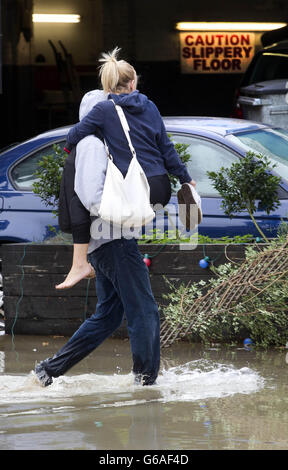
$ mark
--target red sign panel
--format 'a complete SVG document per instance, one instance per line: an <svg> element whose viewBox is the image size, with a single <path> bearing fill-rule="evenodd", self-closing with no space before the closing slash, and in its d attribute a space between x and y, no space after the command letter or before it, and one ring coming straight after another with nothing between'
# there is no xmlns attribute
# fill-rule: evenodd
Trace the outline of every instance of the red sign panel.
<svg viewBox="0 0 288 470"><path fill-rule="evenodd" d="M200 32L180 32L181 66L182 73L244 73L253 56L255 51L255 34L248 32L235 32L231 33L221 32L210 32L206 33Z"/></svg>

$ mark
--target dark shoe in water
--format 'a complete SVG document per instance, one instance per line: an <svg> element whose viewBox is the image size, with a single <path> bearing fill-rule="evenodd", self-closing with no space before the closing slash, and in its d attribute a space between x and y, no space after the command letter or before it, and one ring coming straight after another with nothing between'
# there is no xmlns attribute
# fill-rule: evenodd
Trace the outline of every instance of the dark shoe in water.
<svg viewBox="0 0 288 470"><path fill-rule="evenodd" d="M143 386L154 385L156 381L156 378L152 376L147 375L143 375L142 380L142 384Z"/></svg>
<svg viewBox="0 0 288 470"><path fill-rule="evenodd" d="M43 387L46 387L52 384L53 380L53 378L46 372L45 367L45 361L41 361L35 368L35 373L40 383Z"/></svg>
<svg viewBox="0 0 288 470"><path fill-rule="evenodd" d="M156 378L148 375L143 375L140 373L136 374L135 375L134 381L135 385L143 385L143 386L147 385L151 385L155 384L156 380Z"/></svg>

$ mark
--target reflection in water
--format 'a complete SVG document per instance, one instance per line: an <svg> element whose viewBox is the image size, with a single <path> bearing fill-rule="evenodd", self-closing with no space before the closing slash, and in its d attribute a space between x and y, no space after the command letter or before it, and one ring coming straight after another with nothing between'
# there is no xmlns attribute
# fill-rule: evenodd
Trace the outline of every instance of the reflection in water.
<svg viewBox="0 0 288 470"><path fill-rule="evenodd" d="M4 362L0 371L0 449L180 449L288 449L287 433L288 417L285 351L247 351L243 348L224 348L214 344L211 348L188 344L179 344L163 352L161 372L156 385L149 387L135 386L131 370L129 343L118 340L108 341L66 375L55 380L51 387L44 388L40 387L32 371L37 354L37 361L52 354L65 339L37 338L16 338L17 357L6 336L1 345L0 364Z"/></svg>

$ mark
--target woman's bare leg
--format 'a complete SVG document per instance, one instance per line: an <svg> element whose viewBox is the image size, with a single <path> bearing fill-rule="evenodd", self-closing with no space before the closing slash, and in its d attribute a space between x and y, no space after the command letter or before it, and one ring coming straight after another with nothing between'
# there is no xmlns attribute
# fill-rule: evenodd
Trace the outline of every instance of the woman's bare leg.
<svg viewBox="0 0 288 470"><path fill-rule="evenodd" d="M64 289L71 288L81 280L85 278L94 277L95 275L93 267L90 264L87 259L88 244L74 244L73 249L73 259L72 266L65 280L61 284L55 285L56 289Z"/></svg>

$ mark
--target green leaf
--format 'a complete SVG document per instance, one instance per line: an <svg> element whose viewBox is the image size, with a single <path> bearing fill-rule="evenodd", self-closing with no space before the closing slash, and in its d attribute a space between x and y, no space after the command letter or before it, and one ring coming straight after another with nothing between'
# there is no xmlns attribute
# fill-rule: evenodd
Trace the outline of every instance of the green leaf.
<svg viewBox="0 0 288 470"><path fill-rule="evenodd" d="M60 186L63 169L65 162L67 154L63 151L59 145L54 145L52 153L43 157L39 162L35 175L37 177L38 181L33 184L33 192L38 195L47 206L57 206L59 200Z"/></svg>
<svg viewBox="0 0 288 470"><path fill-rule="evenodd" d="M268 214L274 211L279 207L280 203L278 196L278 186L281 178L271 174L271 168L275 167L273 166L266 156L249 151L243 158L239 158L239 161L232 164L230 168L226 168L222 167L218 172L207 172L208 177L211 179L213 185L223 199L222 203L222 207L226 215L232 218L236 213L248 211L261 236L268 241L267 239L257 224L253 215L257 209L258 205L262 210Z"/></svg>

